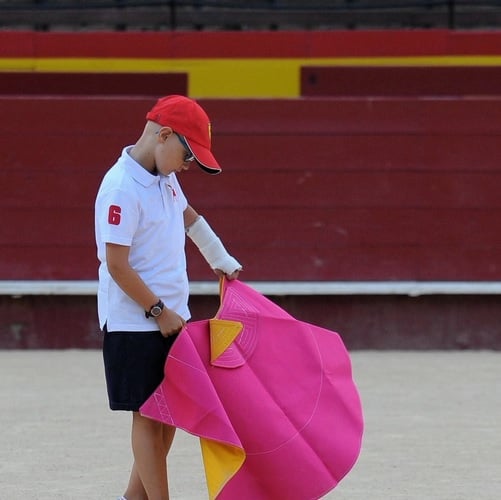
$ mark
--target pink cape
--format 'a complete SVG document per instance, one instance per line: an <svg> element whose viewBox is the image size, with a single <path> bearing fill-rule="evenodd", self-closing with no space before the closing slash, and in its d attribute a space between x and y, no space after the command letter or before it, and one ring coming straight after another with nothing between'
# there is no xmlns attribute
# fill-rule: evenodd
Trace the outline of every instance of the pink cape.
<svg viewBox="0 0 501 500"><path fill-rule="evenodd" d="M221 500L299 500L318 499L334 488L353 466L360 452L363 429L362 409L357 389L352 378L351 363L346 349L337 333L297 320L254 290L238 281L224 281L222 285L222 302L215 319L189 323L173 345L165 365L165 378L153 395L140 407L143 415L180 428L200 437L208 488L209 498Z"/></svg>

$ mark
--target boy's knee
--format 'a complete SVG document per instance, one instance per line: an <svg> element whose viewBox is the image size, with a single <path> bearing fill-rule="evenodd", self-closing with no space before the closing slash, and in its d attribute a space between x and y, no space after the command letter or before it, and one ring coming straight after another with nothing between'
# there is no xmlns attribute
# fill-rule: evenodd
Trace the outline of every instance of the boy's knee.
<svg viewBox="0 0 501 500"><path fill-rule="evenodd" d="M161 434L164 426L162 423L143 416L137 412L133 412L133 427L142 429Z"/></svg>

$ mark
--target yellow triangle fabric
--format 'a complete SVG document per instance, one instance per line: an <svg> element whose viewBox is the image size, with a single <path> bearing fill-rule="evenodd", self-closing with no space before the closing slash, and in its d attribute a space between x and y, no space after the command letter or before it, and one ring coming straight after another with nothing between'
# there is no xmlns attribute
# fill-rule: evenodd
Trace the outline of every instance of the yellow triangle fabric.
<svg viewBox="0 0 501 500"><path fill-rule="evenodd" d="M243 329L243 323L236 321L225 320L219 319L209 319L210 329L211 362L219 357L231 344Z"/></svg>
<svg viewBox="0 0 501 500"><path fill-rule="evenodd" d="M241 448L204 438L200 438L200 442L209 496L210 500L214 500L228 481L233 477L240 468L244 462L246 457L245 451Z"/></svg>

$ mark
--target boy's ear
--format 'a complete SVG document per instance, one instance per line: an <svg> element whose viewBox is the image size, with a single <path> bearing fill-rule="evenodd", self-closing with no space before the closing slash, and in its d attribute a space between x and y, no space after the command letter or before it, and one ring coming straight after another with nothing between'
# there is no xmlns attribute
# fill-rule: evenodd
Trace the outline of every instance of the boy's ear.
<svg viewBox="0 0 501 500"><path fill-rule="evenodd" d="M172 128L167 126L163 126L162 128L157 131L156 135L158 135L160 142L164 142L174 133Z"/></svg>

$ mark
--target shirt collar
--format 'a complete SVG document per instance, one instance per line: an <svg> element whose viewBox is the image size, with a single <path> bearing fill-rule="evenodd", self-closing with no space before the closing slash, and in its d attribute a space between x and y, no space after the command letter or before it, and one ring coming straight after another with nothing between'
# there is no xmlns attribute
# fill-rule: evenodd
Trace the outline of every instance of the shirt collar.
<svg viewBox="0 0 501 500"><path fill-rule="evenodd" d="M160 183L162 176L153 174L148 171L135 160L130 156L129 152L133 146L128 146L123 149L121 157L126 169L129 171L131 175L137 182L146 187L156 184Z"/></svg>

